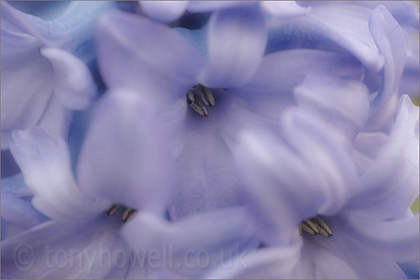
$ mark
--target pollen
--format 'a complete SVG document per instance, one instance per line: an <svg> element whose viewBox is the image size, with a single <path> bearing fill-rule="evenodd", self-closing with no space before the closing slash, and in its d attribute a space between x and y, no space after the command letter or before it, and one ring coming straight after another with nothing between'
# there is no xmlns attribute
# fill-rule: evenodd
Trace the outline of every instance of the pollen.
<svg viewBox="0 0 420 280"><path fill-rule="evenodd" d="M201 116L208 116L208 112L207 107L210 107L215 106L215 100L211 90L204 86L200 84L197 84L197 85L190 89L187 94L187 102L190 107Z"/></svg>
<svg viewBox="0 0 420 280"><path fill-rule="evenodd" d="M304 231L312 235L319 234L323 235L324 237L328 237L333 236L332 232L330 228L320 217L316 216L316 217L309 219L303 221L299 226L299 231L301 235L303 231Z"/></svg>

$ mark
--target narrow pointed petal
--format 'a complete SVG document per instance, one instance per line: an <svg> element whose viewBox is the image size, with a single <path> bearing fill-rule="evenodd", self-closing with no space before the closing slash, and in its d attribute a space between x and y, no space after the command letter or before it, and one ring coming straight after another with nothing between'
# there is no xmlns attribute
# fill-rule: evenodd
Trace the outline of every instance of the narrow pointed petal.
<svg viewBox="0 0 420 280"><path fill-rule="evenodd" d="M327 44L340 47L348 51L361 61L368 69L374 72L378 72L383 68L384 62L383 58L380 54L377 47L370 34L368 23L371 10L367 8L351 5L333 5L312 7L311 12L302 16L278 21L269 26L270 30L269 35L270 39L269 52L274 52L283 41L293 38L314 41L320 41Z"/></svg>
<svg viewBox="0 0 420 280"><path fill-rule="evenodd" d="M42 55L50 60L54 69L55 79L55 87L54 91L64 106L70 109L74 109L81 110L86 108L93 103L96 95L96 87L91 74L88 68L81 60L67 52L59 49L51 48L44 48L40 51Z"/></svg>
<svg viewBox="0 0 420 280"><path fill-rule="evenodd" d="M208 50L208 62L200 78L200 82L209 87L232 87L244 85L255 73L264 54L267 43L267 33L263 16L260 10L253 7L216 11L210 18L207 36Z"/></svg>
<svg viewBox="0 0 420 280"><path fill-rule="evenodd" d="M11 134L15 141L11 146L11 151L25 178L25 183L33 190L35 194L32 201L35 207L43 214L53 219L76 221L90 219L105 210L109 202L103 201L95 201L86 196L81 189L77 186L71 170L69 151L67 145L63 139L59 137L54 137L46 133L44 129L37 127L24 131L15 131Z"/></svg>
<svg viewBox="0 0 420 280"><path fill-rule="evenodd" d="M398 91L400 85L401 77L403 73L406 61L406 41L402 30L398 23L384 6L380 6L372 12L369 25L371 33L380 52L385 59L385 63L382 78L382 84L377 95L371 102L371 106L370 119L366 129L373 130L379 130L388 124L391 120L397 107Z"/></svg>
<svg viewBox="0 0 420 280"><path fill-rule="evenodd" d="M136 91L140 94L157 98L160 103L169 103L183 95L194 85L200 69L204 64L204 59L189 41L175 31L166 26L135 15L118 12L113 12L103 17L99 23L98 42L98 53L100 70L106 84L110 88L124 88ZM172 47L169 53L167 46Z"/></svg>
<svg viewBox="0 0 420 280"><path fill-rule="evenodd" d="M181 17L184 13L188 4L188 1L139 1L140 4L145 13L150 17L154 19L162 22L167 23L175 21Z"/></svg>
<svg viewBox="0 0 420 280"><path fill-rule="evenodd" d="M405 212L411 205L419 194L419 129L419 108L413 104L408 96L402 96L400 99L399 112L391 133L378 155L363 174L360 183L362 192L350 202L349 207L356 210L359 209L366 215L387 218L397 217Z"/></svg>
<svg viewBox="0 0 420 280"><path fill-rule="evenodd" d="M111 200L116 204L121 204L127 207L139 210L147 209L158 214L163 214L172 185L172 177L171 168L176 147L176 140L182 130L173 129L173 122L184 117L186 102L178 110L175 105L172 110L177 109L171 114L167 111L167 116L156 108L151 101L144 96L125 90L116 90L107 93L98 103L95 111L80 154L77 177L81 187L93 197L98 197Z"/></svg>

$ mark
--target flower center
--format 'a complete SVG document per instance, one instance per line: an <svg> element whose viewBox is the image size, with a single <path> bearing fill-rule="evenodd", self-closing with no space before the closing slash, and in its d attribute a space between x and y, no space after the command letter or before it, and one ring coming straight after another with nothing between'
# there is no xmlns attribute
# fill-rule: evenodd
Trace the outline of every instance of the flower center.
<svg viewBox="0 0 420 280"><path fill-rule="evenodd" d="M188 92L186 96L187 96L187 102L190 107L196 112L202 116L208 116L208 111L206 107L207 106L208 107L215 106L215 100L213 95L211 91L206 87L202 85L198 84L191 88Z"/></svg>
<svg viewBox="0 0 420 280"><path fill-rule="evenodd" d="M312 235L318 234L321 234L326 237L329 237L333 235L331 230L327 224L320 218L317 215L316 217L305 220L299 225L299 231L301 235L303 231L307 232Z"/></svg>
<svg viewBox="0 0 420 280"><path fill-rule="evenodd" d="M126 208L122 214L121 218L122 222L127 222L137 211L137 210L129 208ZM124 206L116 205L118 204L113 204L106 212L108 216L110 216L117 212L118 209Z"/></svg>

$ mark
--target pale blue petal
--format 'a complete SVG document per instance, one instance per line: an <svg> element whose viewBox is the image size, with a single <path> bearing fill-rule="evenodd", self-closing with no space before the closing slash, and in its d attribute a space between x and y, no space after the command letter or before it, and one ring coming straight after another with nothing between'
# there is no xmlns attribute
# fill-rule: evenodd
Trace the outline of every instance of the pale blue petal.
<svg viewBox="0 0 420 280"><path fill-rule="evenodd" d="M122 229L121 234L133 249L150 254L154 251L158 251L164 258L159 259L161 266L158 267L180 277L193 278L199 277L204 273L232 257L239 254L245 254L258 246L259 242L254 235L255 230L243 208L228 208L192 215L173 223L171 223L144 212L139 213ZM194 257L206 254L206 266L202 265L199 258ZM164 252L169 249L171 253L166 256ZM163 264L173 264L167 267ZM141 238L133 238L137 236Z"/></svg>
<svg viewBox="0 0 420 280"><path fill-rule="evenodd" d="M394 127L386 142L381 148L378 154L367 169L362 175L361 179L358 185L361 185L361 193L352 199L349 207L356 210L357 209L366 215L373 217L388 218L397 217L406 212L419 194L418 184L419 172L419 108L413 104L408 96L402 96L400 99L399 112L395 121Z"/></svg>
<svg viewBox="0 0 420 280"><path fill-rule="evenodd" d="M186 91L196 83L196 78L205 60L189 41L175 31L166 26L135 15L115 12L103 17L99 26L98 41L98 50L100 70L106 84L110 88L124 88L136 91L140 94L157 98L160 103L172 102L186 93ZM169 53L168 46L172 49Z"/></svg>
<svg viewBox="0 0 420 280"><path fill-rule="evenodd" d="M368 129L373 130L379 130L388 124L392 118L397 105L398 91L406 60L406 43L404 35L398 23L384 6L380 6L372 12L369 25L371 33L380 52L385 59L384 71L383 71L381 87L377 95L371 102L371 106L370 119L368 125Z"/></svg>
<svg viewBox="0 0 420 280"><path fill-rule="evenodd" d="M43 214L53 219L75 221L91 219L106 209L110 202L105 202L95 201L86 196L77 185L73 176L70 164L70 157L67 145L63 139L59 137L54 137L50 135L41 128L35 127L25 131L14 131L12 134L14 141L11 147L11 151L16 161L24 174L26 184L35 193L32 203Z"/></svg>
<svg viewBox="0 0 420 280"><path fill-rule="evenodd" d="M43 222L49 219L43 215L39 212L32 206L31 202L23 199L21 199L14 195L7 193L2 190L1 199L1 216L2 222L7 222L21 228L28 229Z"/></svg>
<svg viewBox="0 0 420 280"><path fill-rule="evenodd" d="M263 16L260 10L252 7L217 11L213 14L210 19L207 33L208 61L204 71L198 81L210 87L232 87L244 85L252 76L255 73L264 54L267 42L267 33Z"/></svg>
<svg viewBox="0 0 420 280"><path fill-rule="evenodd" d="M92 278L96 279L105 277L116 267L127 267L130 261L131 254L127 247L117 235L118 226L108 216L108 222L104 219L88 223L65 223L54 221L46 222L2 242L2 278L23 278L36 279L40 278L63 279L74 278L81 279Z"/></svg>
<svg viewBox="0 0 420 280"><path fill-rule="evenodd" d="M182 106L174 104L172 111L160 112L151 101L144 96L125 90L115 90L106 93L98 103L92 119L80 154L77 177L81 187L91 196L109 199L114 203L140 210L146 209L159 215L163 214L170 192L173 187L173 172L174 151L178 144L176 140L183 131L182 126L185 115L186 104L183 99Z"/></svg>
<svg viewBox="0 0 420 280"><path fill-rule="evenodd" d="M190 12L196 13L205 12L211 12L224 9L229 9L238 7L242 7L253 6L258 1L189 1L187 10Z"/></svg>
<svg viewBox="0 0 420 280"><path fill-rule="evenodd" d="M24 181L24 178L22 173L20 173L13 176L8 177L1 180L1 192L11 194L20 197L25 196L29 196L33 195L33 191L27 187Z"/></svg>
<svg viewBox="0 0 420 280"><path fill-rule="evenodd" d="M370 34L368 23L371 10L367 8L349 5L335 5L313 7L311 12L306 15L276 22L269 26L270 28L269 40L270 44L268 49L275 51L282 42L295 38L324 43L336 47L340 47L357 57L370 71L377 72L382 69L384 62L383 58L380 54Z"/></svg>
<svg viewBox="0 0 420 280"><path fill-rule="evenodd" d="M188 4L188 1L139 1L140 4L144 12L150 17L154 19L162 22L167 23L175 21L181 17L184 13Z"/></svg>
<svg viewBox="0 0 420 280"><path fill-rule="evenodd" d="M67 52L59 49L51 48L43 48L40 53L45 57L50 60L54 69L55 79L55 93L64 106L70 109L75 109L80 110L85 109L92 104L96 96L96 86L93 80L93 78L88 68L81 60Z"/></svg>
<svg viewBox="0 0 420 280"><path fill-rule="evenodd" d="M303 15L308 13L312 10L311 9L310 7L303 7L297 4L296 1L262 1L260 4L263 11L274 16L282 17L284 18Z"/></svg>

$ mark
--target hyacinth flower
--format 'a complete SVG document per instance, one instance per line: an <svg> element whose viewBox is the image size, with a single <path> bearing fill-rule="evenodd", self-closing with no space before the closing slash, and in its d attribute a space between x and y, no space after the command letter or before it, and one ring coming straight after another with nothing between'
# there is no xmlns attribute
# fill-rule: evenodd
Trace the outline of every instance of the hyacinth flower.
<svg viewBox="0 0 420 280"><path fill-rule="evenodd" d="M100 23L98 38L98 59L102 76L106 85L110 88L127 88L140 94L149 96L162 112L173 114L173 118L180 120L181 126L175 130L180 141L176 150L176 175L175 179L176 193L173 204L169 209L170 217L174 221L186 215L209 209L232 206L240 203L230 157L230 152L222 136L222 132L228 134L235 133L244 127L265 125L272 126L271 120L279 116L282 108L294 102L290 97L290 91L302 81L309 71L320 71L335 75L351 78L360 79L364 72L360 64L354 59L348 56L313 50L293 50L272 54L262 59L266 43L262 16L253 9L243 8L240 12L223 10L212 14L207 32L207 54L205 58L196 46L183 36L194 36L183 30L181 35L175 30L136 15L114 12L103 17ZM243 24L237 25L238 20L242 18ZM171 46L171 52L168 51L167 46ZM147 37L147 41L140 39Z"/></svg>
<svg viewBox="0 0 420 280"><path fill-rule="evenodd" d="M26 129L39 125L58 135L67 136L71 110L80 110L85 109L95 100L96 86L88 68L85 63L91 62L95 55L93 43L95 26L98 16L115 6L110 2L73 2L68 5L63 13L48 21L22 12L14 8L4 0L1 4L1 18L2 22L1 39L1 57L2 61L1 70L2 111L1 115L2 133L2 149L8 149L11 141L10 133L15 129Z"/></svg>
<svg viewBox="0 0 420 280"><path fill-rule="evenodd" d="M23 173L27 189L16 182L6 182L10 193L1 199L8 221L13 223L13 217L21 228L27 229L2 241L2 278L146 278L149 272L165 264L147 264L147 251L132 251L128 245L135 240L143 241L146 246L148 236L143 232L143 237L132 227L125 228L120 238L120 230L129 225L137 210L142 216L163 218L171 185L170 161L165 158L170 152L171 145L165 142L172 136L164 133L165 123L160 123L148 101L129 91L108 92L97 106L79 158L77 177L72 174L69 149L64 139L50 134L45 129L37 127L24 131L14 131L12 135L14 139L11 150ZM209 231L195 221L207 219L194 218L192 222L184 221L189 227L191 236L200 237L203 247L221 250L232 238L231 234L236 231L239 239L246 243L254 240L252 227L244 231L247 220L242 209L228 209L214 214L210 213L205 217L213 221L216 227ZM29 259L16 259L22 249L30 250ZM31 203L18 199L23 193L29 197L33 196ZM220 216L233 216L229 224L220 220ZM167 246L180 246L176 241L168 239ZM58 262L59 254L65 255L67 262ZM203 233L209 235L207 243ZM21 219L23 213L27 219ZM22 255L27 256L27 250Z"/></svg>
<svg viewBox="0 0 420 280"><path fill-rule="evenodd" d="M300 7L295 1L228 1L169 1L139 1L142 10L145 15L151 18L164 23L170 23L180 19L185 12L196 13L214 12L225 9L232 9L246 7L257 9L268 15L286 17L295 16L307 13L311 8Z"/></svg>
<svg viewBox="0 0 420 280"><path fill-rule="evenodd" d="M221 268L208 275L209 278L317 278L322 279L361 278L396 279L406 277L397 263L402 262L418 261L419 232L418 227L419 217L412 214L409 207L418 196L418 123L418 109L407 96L401 97L394 125L389 135L374 133L357 135L355 147L356 158L352 159L352 153L342 147L343 131L354 132L354 126L361 130L367 119L367 111L364 118L352 113L355 89L349 82L339 82L333 96L322 91L313 92L313 83L318 83L320 78L309 78L295 90L299 106L284 113L281 123L282 137L251 131L244 131L234 149L235 160L245 200L264 244L264 248L249 254L242 260L245 265L235 268ZM367 96L366 87L360 97ZM331 80L325 87L334 86Z"/></svg>

